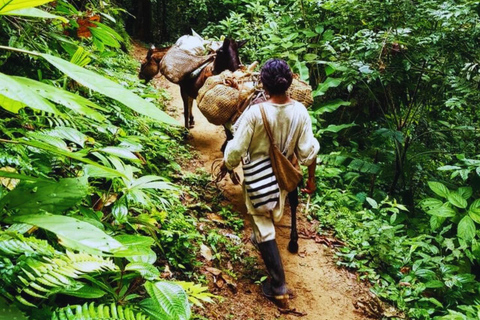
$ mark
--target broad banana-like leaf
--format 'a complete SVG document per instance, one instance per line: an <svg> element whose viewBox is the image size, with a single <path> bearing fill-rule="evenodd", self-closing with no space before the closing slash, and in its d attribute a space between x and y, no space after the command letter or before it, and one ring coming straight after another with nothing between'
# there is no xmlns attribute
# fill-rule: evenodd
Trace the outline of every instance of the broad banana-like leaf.
<svg viewBox="0 0 480 320"><path fill-rule="evenodd" d="M138 113L152 118L158 121L174 125L179 125L178 121L177 121L151 103L136 95L121 85L98 74L92 71L85 69L60 58L47 54L38 54L49 62L68 76L84 86L107 96L120 102Z"/></svg>
<svg viewBox="0 0 480 320"><path fill-rule="evenodd" d="M106 110L93 102L87 99L75 94L62 89L51 86L44 83L27 78L14 76L13 79L19 84L34 92L39 96L64 106L76 112L84 115L100 122L107 120L103 115L94 109Z"/></svg>
<svg viewBox="0 0 480 320"><path fill-rule="evenodd" d="M28 87L21 83L14 77L0 73L0 106L10 112L16 113L25 106L31 107L32 109L44 111L51 113L60 114L60 112L56 109L54 105L47 100L36 93Z"/></svg>
<svg viewBox="0 0 480 320"><path fill-rule="evenodd" d="M88 193L88 184L86 176L81 178L67 178L56 181L38 181L31 183L21 182L15 189L10 192L0 200L0 208L7 206L11 210L16 210L22 214L35 214L44 211L52 213L60 213L74 206L82 200Z"/></svg>
<svg viewBox="0 0 480 320"><path fill-rule="evenodd" d="M172 319L181 320L189 320L191 316L190 304L189 306L188 298L183 288L175 283L162 281L163 282L146 282L144 286L151 298L143 300L140 304L145 313L155 320L168 320Z"/></svg>
<svg viewBox="0 0 480 320"><path fill-rule="evenodd" d="M70 217L66 216L43 214L25 214L23 215L14 215L4 220L8 223L14 222L30 224L49 231L55 234L59 239L59 243L65 247L74 250L84 251L91 254L101 255L105 252L110 253L116 250L120 250L123 248L122 244L107 234L102 230L86 222Z"/></svg>
<svg viewBox="0 0 480 320"><path fill-rule="evenodd" d="M28 8L36 7L53 1L54 0L0 0L0 15L2 15L10 11L14 10L18 10Z"/></svg>
<svg viewBox="0 0 480 320"><path fill-rule="evenodd" d="M69 22L67 21L69 20L64 17L52 14L43 10L36 8L24 8L26 9L21 9L8 11L2 14L4 15L21 16L37 18L50 19L58 19L65 23Z"/></svg>

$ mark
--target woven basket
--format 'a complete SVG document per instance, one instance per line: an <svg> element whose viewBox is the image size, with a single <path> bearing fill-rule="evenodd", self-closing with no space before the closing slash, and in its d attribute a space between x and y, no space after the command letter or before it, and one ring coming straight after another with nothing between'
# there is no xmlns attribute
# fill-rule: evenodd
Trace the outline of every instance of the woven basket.
<svg viewBox="0 0 480 320"><path fill-rule="evenodd" d="M239 105L241 105L255 90L253 83L248 83L246 77L237 73L235 76L229 71L225 71L218 75L209 77L205 83L199 91L197 98L197 106L210 123L217 125L222 125L226 123L236 114Z"/></svg>
<svg viewBox="0 0 480 320"><path fill-rule="evenodd" d="M177 46L172 46L167 52L161 61L159 66L160 68L160 72L170 81L177 84L192 72L198 68L203 64L209 60L213 58L213 55L197 56Z"/></svg>
<svg viewBox="0 0 480 320"><path fill-rule="evenodd" d="M291 98L300 102L306 107L310 107L313 103L312 89L311 86L307 83L301 80L294 78L291 85L287 91L287 95Z"/></svg>

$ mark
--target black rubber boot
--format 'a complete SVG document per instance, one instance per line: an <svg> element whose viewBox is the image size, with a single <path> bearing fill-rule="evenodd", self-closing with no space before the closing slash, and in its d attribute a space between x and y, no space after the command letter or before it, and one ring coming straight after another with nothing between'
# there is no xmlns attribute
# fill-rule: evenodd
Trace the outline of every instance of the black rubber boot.
<svg viewBox="0 0 480 320"><path fill-rule="evenodd" d="M278 301L285 300L289 298L289 294L286 286L285 279L285 275L283 266L277 244L275 240L271 240L266 242L258 243L259 250L264 261L268 272L270 276L270 281L267 281L262 284L262 291L266 297L274 299Z"/></svg>

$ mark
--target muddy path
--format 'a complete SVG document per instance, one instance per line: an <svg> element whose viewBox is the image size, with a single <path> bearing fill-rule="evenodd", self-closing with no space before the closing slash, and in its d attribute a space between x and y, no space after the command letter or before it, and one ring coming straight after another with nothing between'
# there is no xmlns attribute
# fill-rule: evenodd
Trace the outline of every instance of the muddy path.
<svg viewBox="0 0 480 320"><path fill-rule="evenodd" d="M288 209L277 227L277 240L283 261L288 285L294 292L295 298L289 301L290 311L281 310L273 303L262 296L260 286L247 279L238 281L235 292L226 288L213 293L224 296L223 302L206 305L206 310L201 312L208 319L262 320L283 319L327 320L350 320L373 319L365 314L365 308L359 308L368 297L368 288L357 280L357 275L335 265L332 249L326 245L333 239L323 239L316 236L316 224L306 221L304 213L306 204L302 203L298 209L299 254L292 254L288 252L290 216ZM192 171L199 167L209 171L213 161L222 157L220 149L225 137L222 127L210 124L194 105L195 126L190 132L187 141L199 154L191 167L184 169ZM183 124L183 108L178 86L167 81L158 75L153 81L153 86L166 88L172 96L168 110ZM220 191L224 194L227 204L232 204L235 210L246 214L241 188L235 185L227 178L219 184ZM244 245L249 254L258 258L258 268L265 268L258 253L248 241L244 241ZM139 60L145 57L146 49L136 46L134 56ZM246 224L242 239L249 239L251 228ZM238 279L247 278L240 275ZM240 173L241 169L235 170Z"/></svg>

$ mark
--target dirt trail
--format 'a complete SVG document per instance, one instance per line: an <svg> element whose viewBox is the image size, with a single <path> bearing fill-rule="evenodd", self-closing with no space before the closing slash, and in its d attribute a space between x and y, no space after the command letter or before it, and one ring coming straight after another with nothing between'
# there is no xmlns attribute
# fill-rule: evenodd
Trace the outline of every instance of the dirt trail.
<svg viewBox="0 0 480 320"><path fill-rule="evenodd" d="M305 209L303 204L299 205L298 229L300 234L298 254L292 254L288 252L290 216L288 211L277 228L277 240L283 261L288 286L294 290L295 298L289 302L290 309L295 310L298 314L290 313L284 314L271 302L263 297L259 286L250 282L240 280L237 286L238 290L234 293L226 289L220 293L226 297L223 302L213 305L206 306L205 316L209 319L253 319L257 320L286 319L327 320L351 320L372 319L364 315L363 310L356 310L354 305L367 296L368 289L356 280L358 275L336 267L331 249L317 242L310 236L315 235L315 225L306 221L302 214ZM220 148L225 139L225 135L222 127L210 124L194 105L195 127L190 130L188 141L199 154L199 158L195 166L204 168L209 171L214 160L223 157ZM175 111L175 116L183 124L183 108L178 86L158 77L154 79L154 85L168 89L172 96L170 107L171 111ZM225 196L235 209L245 214L246 210L242 200L241 188L232 184L229 178L218 184ZM145 57L146 49L138 48L136 56L141 58ZM248 239L251 229L247 225L243 239ZM250 244L246 244L252 255L259 255ZM260 257L260 267L264 268ZM317 237L316 241L322 240Z"/></svg>

